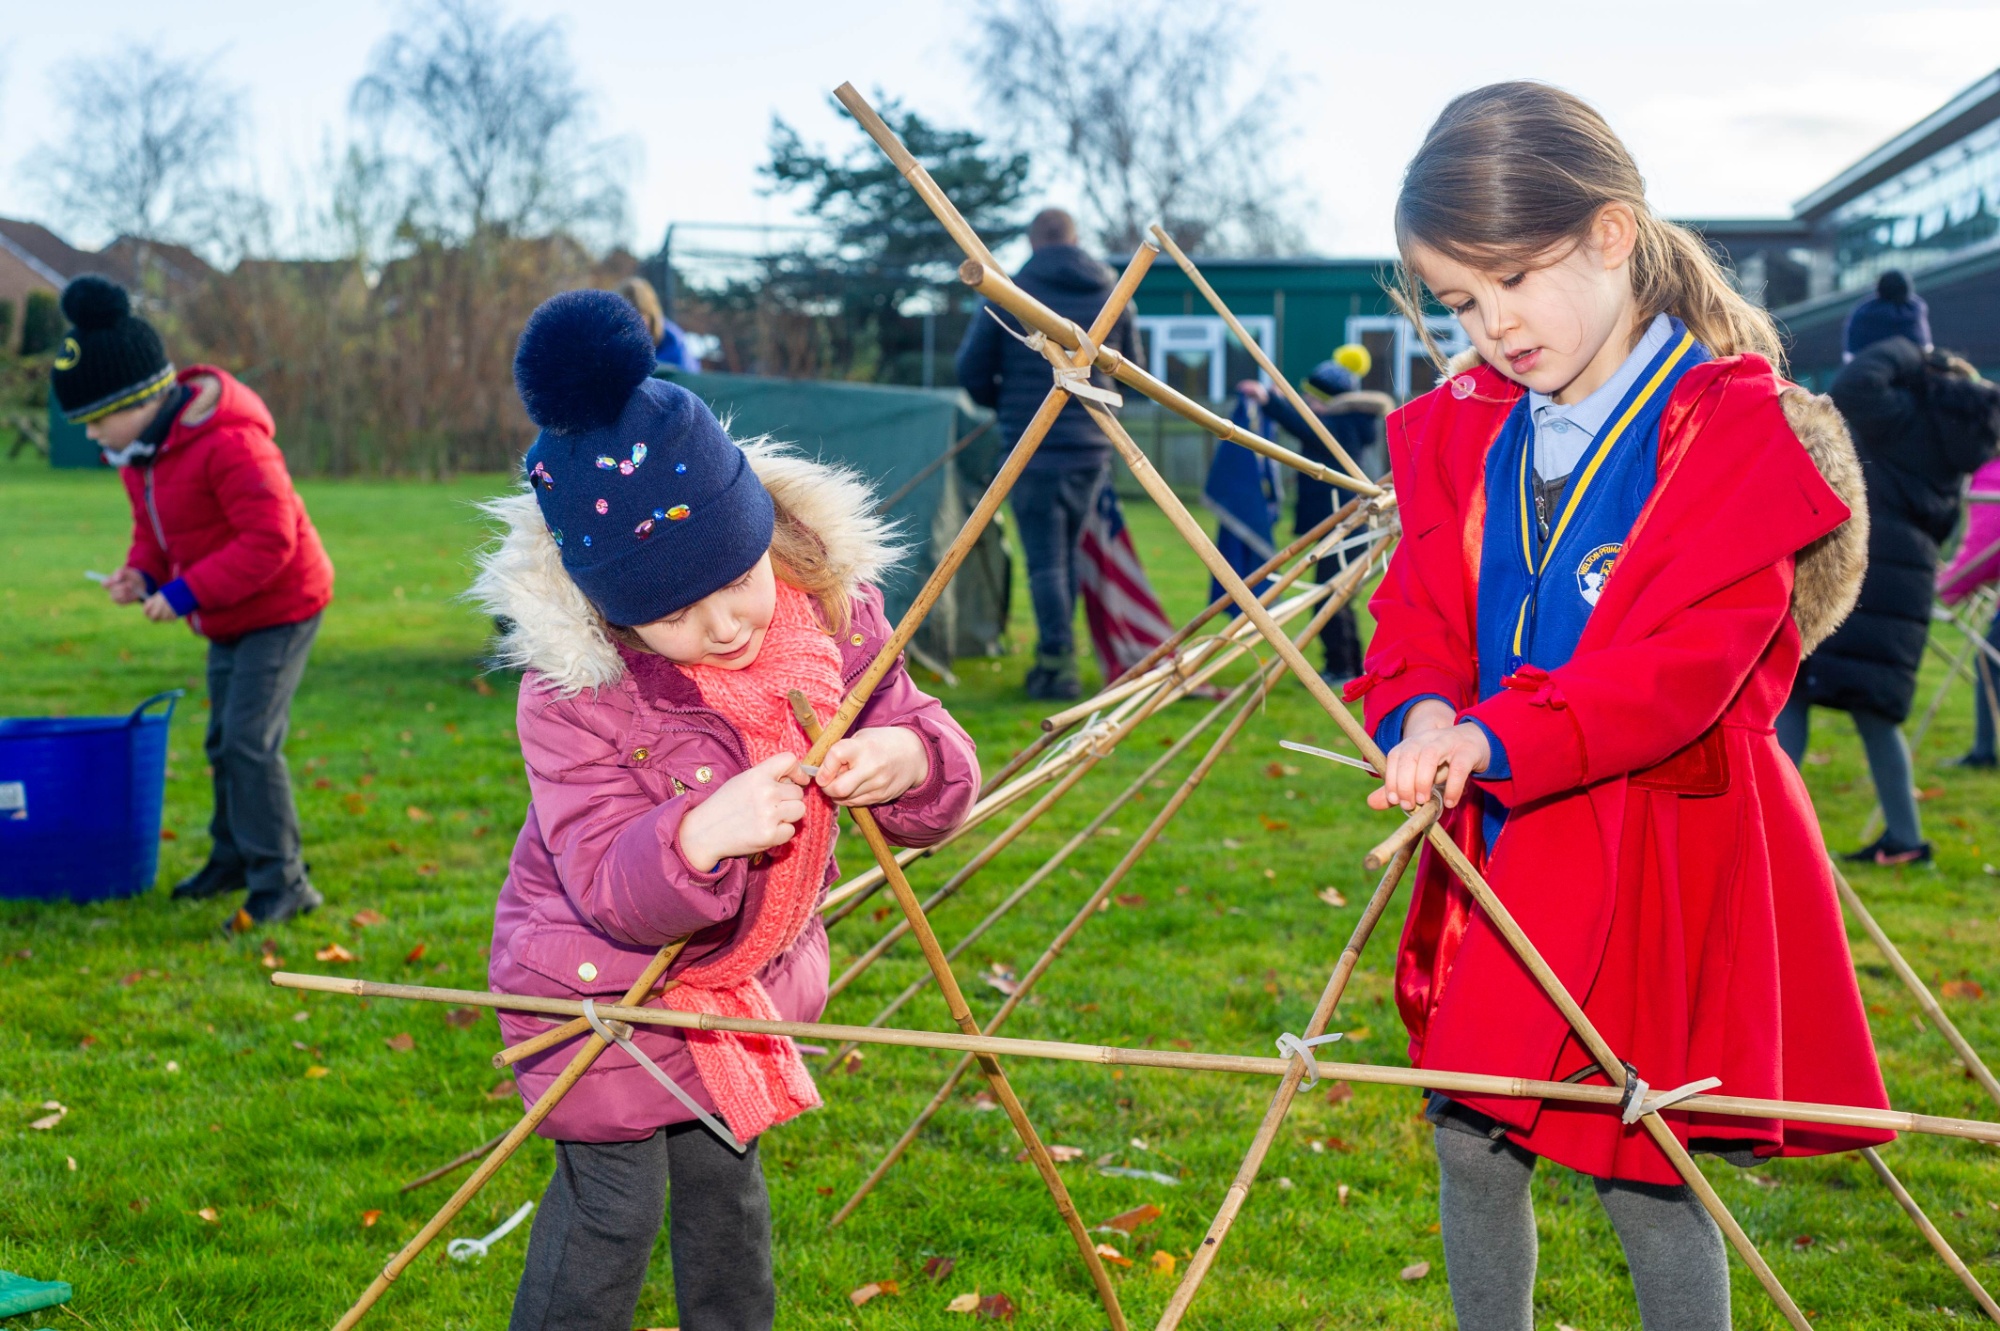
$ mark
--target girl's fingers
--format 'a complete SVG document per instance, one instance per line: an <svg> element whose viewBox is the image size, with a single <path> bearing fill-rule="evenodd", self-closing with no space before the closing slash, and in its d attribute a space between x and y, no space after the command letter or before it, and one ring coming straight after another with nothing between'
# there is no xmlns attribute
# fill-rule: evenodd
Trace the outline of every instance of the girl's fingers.
<svg viewBox="0 0 2000 1331"><path fill-rule="evenodd" d="M1447 807L1457 807L1471 774L1471 755L1456 748L1449 757L1445 789L1445 803Z"/></svg>
<svg viewBox="0 0 2000 1331"><path fill-rule="evenodd" d="M771 846L783 845L793 839L796 833L796 827L791 823L780 823L776 829L770 843Z"/></svg>

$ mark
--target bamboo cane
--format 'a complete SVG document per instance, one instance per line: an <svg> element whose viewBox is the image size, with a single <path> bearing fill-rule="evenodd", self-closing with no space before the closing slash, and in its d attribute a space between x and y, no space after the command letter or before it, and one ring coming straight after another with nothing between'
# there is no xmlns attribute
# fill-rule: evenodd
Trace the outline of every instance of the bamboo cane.
<svg viewBox="0 0 2000 1331"><path fill-rule="evenodd" d="M503 1131L488 1141L423 1174L401 1186L398 1192L406 1194L424 1186L490 1153L505 1139L507 1133Z"/></svg>
<svg viewBox="0 0 2000 1331"><path fill-rule="evenodd" d="M1158 379L1111 348L1091 339L1094 366L1163 406L1197 423L1207 432L1243 446L1313 478L1371 497L1382 494L1382 487L1311 460L1226 419ZM1032 329L1074 354L1083 344L1078 327L1020 288L998 268L978 259L968 259L958 269L961 281Z"/></svg>
<svg viewBox="0 0 2000 1331"><path fill-rule="evenodd" d="M1257 1132L1200 1246L1195 1249L1180 1283L1157 1324L1156 1331L1171 1331L1179 1325L1243 1206L1296 1095L1306 1069L1294 1059L1294 1066L1280 1081ZM1407 844L1392 857L1356 924L1302 1035L1309 1040L1324 1034L1362 952L1416 851L1413 844Z"/></svg>
<svg viewBox="0 0 2000 1331"><path fill-rule="evenodd" d="M997 1058L989 1054L978 1056L981 1068L1041 1176L1075 1242L1114 1331L1126 1331L1126 1323L1117 1295L1096 1245L1075 1206L1049 1152L1028 1117ZM891 890L917 936L919 944L945 998L954 1021L965 1035L977 1036L982 1033L914 893L894 859L894 855L870 809L851 805L848 812L886 874ZM820 724L803 692L792 690L788 699L806 736L817 745Z"/></svg>
<svg viewBox="0 0 2000 1331"><path fill-rule="evenodd" d="M551 1028L520 1043L504 1048L492 1057L491 1062L496 1069L502 1069L584 1034L591 1029L588 1019L580 1017ZM657 991L663 994L679 986L679 980L668 980Z"/></svg>
<svg viewBox="0 0 2000 1331"><path fill-rule="evenodd" d="M947 952L947 960L953 960L1009 912L1083 845L1112 817L1141 792L1156 775L1191 744L1230 704L1230 698L1220 700L1097 814L1079 830ZM929 976L919 976L867 1023L872 1027L879 1027L929 985ZM1340 599L1326 614L1334 613L1359 589L1356 585L1336 594ZM831 1066L837 1066L856 1046L851 1042L832 1055ZM1371 560L1354 566L1354 584L1361 582ZM1194 687L1201 682L1199 676L1186 687Z"/></svg>
<svg viewBox="0 0 2000 1331"><path fill-rule="evenodd" d="M437 1213L397 1252L356 1301L335 1324L333 1331L351 1331L425 1247L449 1224L533 1132L593 1064L608 1044L594 1032L557 1078L507 1133ZM686 937L662 947L624 996L621 1008L631 1008L646 998L687 943Z"/></svg>
<svg viewBox="0 0 2000 1331"><path fill-rule="evenodd" d="M1925 1017L1952 1047L1964 1067L1996 1103L2000 1105L2000 1086L1979 1055L1946 1014L1927 984L1921 979L1875 920L1837 866L1832 869L1835 884L1843 903L1914 998Z"/></svg>
<svg viewBox="0 0 2000 1331"><path fill-rule="evenodd" d="M729 1018L663 1008L622 1005L597 1008L603 1019L671 1029L729 1031L835 1043L851 1039L878 1045L1114 1066L1280 1077L1297 1064L1292 1059L1099 1045L894 1028ZM2000 1123L1858 1106L1774 1100L1703 1093L1676 1103L1671 1112L1796 1121L1892 1132L1910 1132L2000 1144ZM1490 1074L1338 1062L1315 1057L1312 1064L1321 1078L1483 1096L1551 1100L1616 1108L1625 1100L1622 1088ZM358 997L428 1002L565 1016L582 1013L578 1000L378 982L342 976L274 972L270 980L274 987Z"/></svg>
<svg viewBox="0 0 2000 1331"><path fill-rule="evenodd" d="M1259 342L1248 333L1190 258L1180 248L1162 226L1155 225L1149 229L1157 242L1182 270L1299 415L1308 423L1323 444L1352 477L1372 481L1331 433L1317 413L1313 411L1265 352Z"/></svg>
<svg viewBox="0 0 2000 1331"><path fill-rule="evenodd" d="M1990 1320L2000 1324L2000 1307L1942 1234L1929 1219L1911 1194L1872 1147L1865 1147L1858 1151L1945 1264L1972 1295Z"/></svg>
<svg viewBox="0 0 2000 1331"><path fill-rule="evenodd" d="M1111 412L1086 399L1083 404L1114 444L1132 472L1217 579L1264 634L1274 650L1368 760L1381 771L1385 755L1309 664L1303 654L1281 632ZM1425 834L1430 845L1457 876L1596 1061L1619 1088L1625 1086L1626 1068L1479 872L1435 821ZM1670 1161L1796 1331L1808 1331L1808 1321L1683 1146L1656 1112L1639 1119L1646 1131Z"/></svg>
<svg viewBox="0 0 2000 1331"><path fill-rule="evenodd" d="M1442 800L1434 796L1413 813L1393 832L1364 856L1364 866L1371 871L1379 871L1426 833L1437 822L1443 811Z"/></svg>

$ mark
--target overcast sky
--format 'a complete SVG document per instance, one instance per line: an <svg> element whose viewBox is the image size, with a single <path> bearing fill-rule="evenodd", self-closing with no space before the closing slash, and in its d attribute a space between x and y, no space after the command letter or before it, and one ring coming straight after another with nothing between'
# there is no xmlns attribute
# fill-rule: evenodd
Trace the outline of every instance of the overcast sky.
<svg viewBox="0 0 2000 1331"><path fill-rule="evenodd" d="M1296 80L1287 115L1295 134L1274 150L1298 190L1291 202L1313 250L1344 255L1387 253L1397 175L1428 121L1452 94L1495 79L1536 76L1593 100L1633 149L1660 210L1685 217L1783 213L1804 192L2000 64L2000 2L1907 8L1829 0L1631 6L1550 2L1530 6L1535 22L1506 22L1502 5L1264 0L1244 20L1256 66L1280 66ZM937 120L995 130L975 98L966 66L971 0L873 0L869 3L511 0L512 14L560 20L604 131L630 136L638 148L630 242L650 252L668 220L783 221L793 215L784 201L761 195L756 175L774 112L819 140L844 144L854 135L826 108L825 93L844 80L890 93ZM65 61L102 52L126 36L206 59L216 81L247 92L246 135L264 191L281 200L298 197L326 143L346 136L348 92L398 8L381 0L306 5L254 0L98 0L79 6L21 2L0 27L0 214L51 220L18 164L35 145L54 139L53 76Z"/></svg>

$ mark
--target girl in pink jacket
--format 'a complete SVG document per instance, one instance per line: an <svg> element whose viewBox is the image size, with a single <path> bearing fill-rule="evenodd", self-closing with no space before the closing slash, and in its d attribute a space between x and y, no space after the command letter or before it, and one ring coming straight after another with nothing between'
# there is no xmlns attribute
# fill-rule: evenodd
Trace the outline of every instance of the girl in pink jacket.
<svg viewBox="0 0 2000 1331"><path fill-rule="evenodd" d="M495 991L617 1002L664 944L689 938L652 1005L758 1019L815 1020L825 1006L829 950L818 907L834 868L835 805L871 805L888 836L912 847L935 843L966 816L980 781L974 747L962 728L897 665L814 776L797 763L808 745L786 699L797 688L827 717L891 632L871 578L894 557L867 486L851 474L762 442L738 447L697 397L651 375L654 349L635 310L608 292L570 292L550 300L529 320L516 355L516 384L541 434L526 456L527 488L487 506L508 530L483 560L474 595L508 625L500 655L524 669L517 722L532 799L496 909L489 978ZM798 1052L789 1040L641 1027L631 1039L652 1069L618 1046L607 1050L538 1130L556 1141L556 1173L536 1214L512 1331L629 1329L673 1179L670 1236L679 1324L688 1331L770 1328L774 1316L769 1207L756 1147L759 1134L820 1103ZM571 1040L516 1065L523 1100L538 1099L576 1051ZM500 1019L509 1044L547 1030L548 1021L511 1012Z"/></svg>

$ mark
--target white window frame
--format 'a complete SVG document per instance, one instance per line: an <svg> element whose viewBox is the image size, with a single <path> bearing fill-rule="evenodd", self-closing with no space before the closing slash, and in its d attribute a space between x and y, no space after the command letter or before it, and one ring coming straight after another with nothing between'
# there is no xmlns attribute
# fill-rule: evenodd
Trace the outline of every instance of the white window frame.
<svg viewBox="0 0 2000 1331"><path fill-rule="evenodd" d="M1387 315L1351 315L1346 321L1346 342L1359 343L1366 332L1391 332L1394 336L1392 375L1394 395L1400 400L1407 400L1411 395L1409 366L1412 359L1425 352L1413 323L1399 313ZM1424 323L1432 338L1448 358L1468 348L1471 344L1458 320L1450 316L1426 316Z"/></svg>
<svg viewBox="0 0 2000 1331"><path fill-rule="evenodd" d="M1168 382L1168 357L1173 351L1208 355L1208 397L1211 402L1221 402L1228 396L1227 369L1227 346L1232 337L1225 322L1215 315L1138 315L1135 322L1147 341L1149 373L1162 382ZM1266 355L1275 361L1276 319L1274 315L1238 315L1239 322L1255 337ZM1268 385L1268 376L1259 368L1257 378Z"/></svg>

